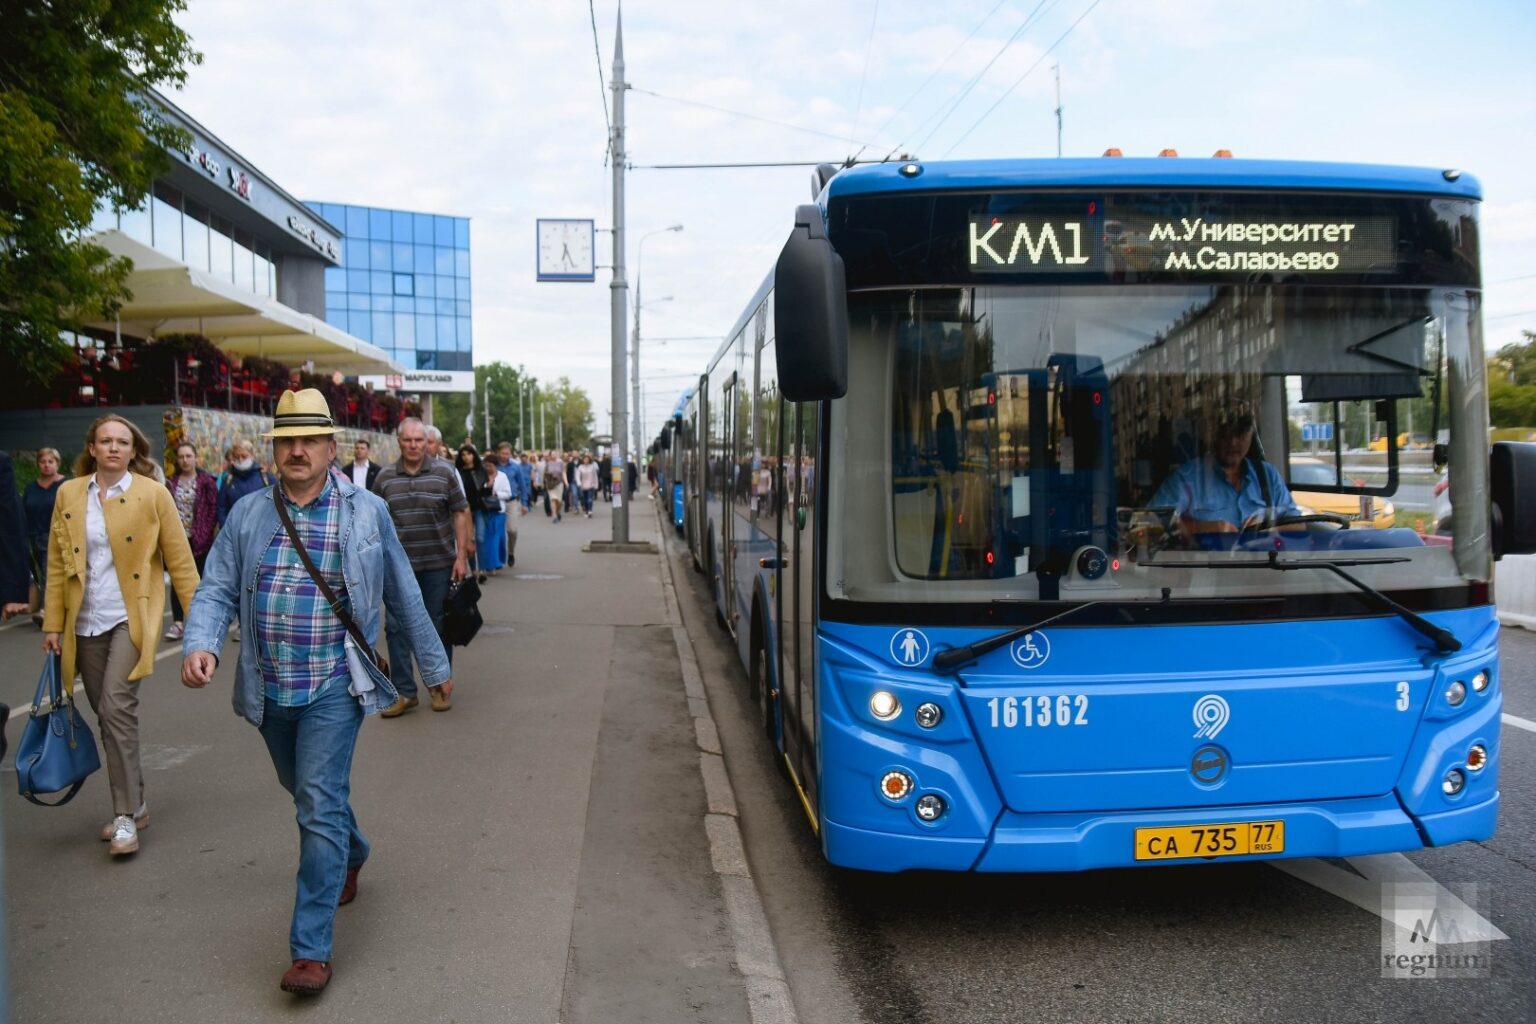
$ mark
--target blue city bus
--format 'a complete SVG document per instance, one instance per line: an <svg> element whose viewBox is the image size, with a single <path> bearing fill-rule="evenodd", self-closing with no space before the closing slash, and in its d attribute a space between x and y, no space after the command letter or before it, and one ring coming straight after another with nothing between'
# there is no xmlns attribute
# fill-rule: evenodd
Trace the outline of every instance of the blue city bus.
<svg viewBox="0 0 1536 1024"><path fill-rule="evenodd" d="M1352 856L1489 838L1496 825L1501 697L1492 565L1501 554L1536 551L1536 446L1489 445L1478 248L1479 183L1458 171L1313 163L1114 158L823 167L778 261L720 347L679 417L685 533L747 672L762 722L831 863L864 870L1055 871L1228 859ZM1442 523L1410 506L1408 482L1448 466L1453 513ZM1409 422L1442 440L1430 451L1397 450Z"/></svg>
<svg viewBox="0 0 1536 1024"><path fill-rule="evenodd" d="M652 458L657 460L659 491L666 503L670 520L675 530L682 535L685 530L685 459L692 446L693 415L691 411L694 402L695 388L685 389L651 449Z"/></svg>

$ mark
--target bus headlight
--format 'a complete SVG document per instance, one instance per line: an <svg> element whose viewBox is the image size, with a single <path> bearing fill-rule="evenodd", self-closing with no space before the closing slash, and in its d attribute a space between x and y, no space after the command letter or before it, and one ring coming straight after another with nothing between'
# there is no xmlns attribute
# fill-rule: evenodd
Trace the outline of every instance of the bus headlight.
<svg viewBox="0 0 1536 1024"><path fill-rule="evenodd" d="M1449 796L1455 796L1463 790L1466 780L1465 774L1460 769L1452 769L1446 773L1442 783L1442 791Z"/></svg>
<svg viewBox="0 0 1536 1024"><path fill-rule="evenodd" d="M943 799L936 794L926 794L918 799L914 808L918 817L925 822L933 822L942 816L947 808Z"/></svg>
<svg viewBox="0 0 1536 1024"><path fill-rule="evenodd" d="M1464 702L1467 692L1467 687L1462 681L1458 680L1451 683L1447 688L1445 692L1445 696L1448 703L1453 707L1459 706Z"/></svg>
<svg viewBox="0 0 1536 1024"><path fill-rule="evenodd" d="M1479 693L1486 691L1490 682L1490 675L1485 671L1480 671L1472 677L1471 684L1473 690Z"/></svg>
<svg viewBox="0 0 1536 1024"><path fill-rule="evenodd" d="M877 718L883 721L891 720L899 714L901 707L899 699L891 691L877 690L872 694L869 704L871 713Z"/></svg>

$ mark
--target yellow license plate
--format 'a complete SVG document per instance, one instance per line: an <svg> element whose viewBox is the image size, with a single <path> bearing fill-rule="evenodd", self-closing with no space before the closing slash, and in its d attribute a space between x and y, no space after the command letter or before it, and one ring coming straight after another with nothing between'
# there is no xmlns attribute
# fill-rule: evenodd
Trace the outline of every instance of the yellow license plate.
<svg viewBox="0 0 1536 1024"><path fill-rule="evenodd" d="M1195 857L1204 858L1259 854L1278 854L1284 851L1284 820L1263 821L1168 827L1141 828L1135 829L1135 860L1175 859Z"/></svg>

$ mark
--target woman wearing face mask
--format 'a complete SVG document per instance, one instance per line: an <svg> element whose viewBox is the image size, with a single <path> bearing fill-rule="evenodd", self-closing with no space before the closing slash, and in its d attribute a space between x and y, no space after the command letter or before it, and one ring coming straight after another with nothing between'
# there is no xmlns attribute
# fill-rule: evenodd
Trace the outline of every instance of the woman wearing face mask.
<svg viewBox="0 0 1536 1024"><path fill-rule="evenodd" d="M227 475L218 492L217 515L218 524L222 526L235 502L246 495L269 487L273 481L254 459L251 446L245 440L237 440L230 447L231 461Z"/></svg>
<svg viewBox="0 0 1536 1024"><path fill-rule="evenodd" d="M92 423L74 478L60 485L48 540L48 571L44 623L43 650L62 657L62 680L72 694L77 670L98 720L115 817L100 832L114 857L139 850L138 830L147 820L138 737L138 683L152 673L165 598L164 573L169 572L180 599L189 605L200 579L171 492L155 480L146 437L125 418L110 413Z"/></svg>
<svg viewBox="0 0 1536 1024"><path fill-rule="evenodd" d="M217 487L213 477L200 468L196 449L190 442L183 442L176 447L176 473L166 484L172 494L183 525L187 532L199 576L204 571L205 561L213 542L217 524ZM173 589L171 596L172 624L163 639L174 641L183 638L184 609Z"/></svg>

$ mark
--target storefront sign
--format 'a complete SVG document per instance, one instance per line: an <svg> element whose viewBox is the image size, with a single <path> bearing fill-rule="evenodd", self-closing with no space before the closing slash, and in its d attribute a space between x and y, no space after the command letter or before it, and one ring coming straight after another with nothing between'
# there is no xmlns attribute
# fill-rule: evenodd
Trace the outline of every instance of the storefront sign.
<svg viewBox="0 0 1536 1024"><path fill-rule="evenodd" d="M360 384L366 386L371 384L374 388L412 393L473 393L476 387L474 371L441 371L421 370L389 375L363 375L358 378Z"/></svg>
<svg viewBox="0 0 1536 1024"><path fill-rule="evenodd" d="M290 214L287 220L287 224L296 235L308 242L319 251L334 260L339 260L339 252L334 241L322 234L319 229L302 218L295 214Z"/></svg>

